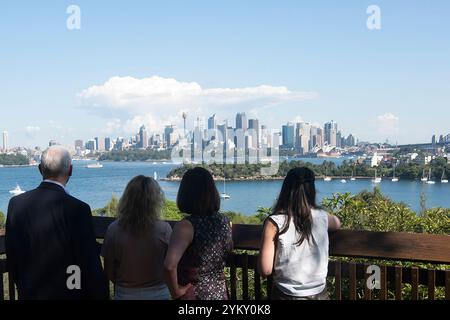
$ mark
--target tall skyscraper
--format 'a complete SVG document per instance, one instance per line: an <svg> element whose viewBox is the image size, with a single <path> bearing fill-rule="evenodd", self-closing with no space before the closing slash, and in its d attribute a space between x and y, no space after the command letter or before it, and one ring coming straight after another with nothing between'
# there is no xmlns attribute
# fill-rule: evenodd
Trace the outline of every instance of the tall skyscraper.
<svg viewBox="0 0 450 320"><path fill-rule="evenodd" d="M295 139L295 129L294 124L289 122L288 124L282 126L282 143L283 147L288 148L292 148L294 147Z"/></svg>
<svg viewBox="0 0 450 320"><path fill-rule="evenodd" d="M107 151L111 151L113 148L112 142L111 138L107 137L106 139L105 137L105 150Z"/></svg>
<svg viewBox="0 0 450 320"><path fill-rule="evenodd" d="M3 151L6 152L7 152L9 148L8 141L9 143L8 138L9 138L8 133L9 132L5 131L3 133Z"/></svg>
<svg viewBox="0 0 450 320"><path fill-rule="evenodd" d="M241 113L237 113L236 118L236 129L240 129L244 130L244 131L248 129L247 118L246 114L243 112Z"/></svg>
<svg viewBox="0 0 450 320"><path fill-rule="evenodd" d="M252 143L254 148L260 148L260 141L261 137L260 133L261 129L259 124L259 120L257 119L249 119L248 122L248 127L249 131L251 129L255 130L256 134L256 141L253 141Z"/></svg>
<svg viewBox="0 0 450 320"><path fill-rule="evenodd" d="M84 148L84 144L83 140L76 140L75 143L75 150L82 150Z"/></svg>
<svg viewBox="0 0 450 320"><path fill-rule="evenodd" d="M86 144L86 149L93 153L93 152L97 150L96 141L97 140L89 140Z"/></svg>
<svg viewBox="0 0 450 320"><path fill-rule="evenodd" d="M147 149L148 147L148 135L145 125L141 126L139 133L139 148L143 149Z"/></svg>
<svg viewBox="0 0 450 320"><path fill-rule="evenodd" d="M342 147L342 135L341 131L338 131L336 135L336 146L338 147Z"/></svg>
<svg viewBox="0 0 450 320"><path fill-rule="evenodd" d="M173 141L173 135L175 128L175 126L173 125L168 125L165 127L164 134L164 138L167 149L168 148L172 147Z"/></svg>
<svg viewBox="0 0 450 320"><path fill-rule="evenodd" d="M337 146L337 141L338 127L337 123L332 120L331 122L325 123L324 128L325 142L329 144L327 145L333 146Z"/></svg>
<svg viewBox="0 0 450 320"><path fill-rule="evenodd" d="M215 130L217 127L217 123L216 116L214 113L212 116L208 118L208 130Z"/></svg>
<svg viewBox="0 0 450 320"><path fill-rule="evenodd" d="M101 137L95 137L95 139L94 139L96 143L96 151L105 151L105 139Z"/></svg>
<svg viewBox="0 0 450 320"><path fill-rule="evenodd" d="M298 153L302 154L306 154L310 150L311 130L311 125L308 123L302 122L296 124L295 133L295 146L297 150Z"/></svg>

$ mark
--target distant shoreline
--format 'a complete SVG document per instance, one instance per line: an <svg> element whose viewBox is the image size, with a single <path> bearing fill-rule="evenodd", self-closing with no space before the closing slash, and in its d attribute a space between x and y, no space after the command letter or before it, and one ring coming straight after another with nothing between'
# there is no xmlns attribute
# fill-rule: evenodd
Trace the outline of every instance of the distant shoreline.
<svg viewBox="0 0 450 320"><path fill-rule="evenodd" d="M259 177L249 177L229 178L225 180L230 181L278 181L283 180L286 178L282 176L272 176L274 177L266 176L261 176ZM164 178L160 178L159 180L163 181L172 182L177 182L181 181L182 177L168 177ZM340 180L344 179L346 180L350 180L350 177L338 176L332 176L331 178L334 180ZM357 180L369 180L374 178L372 177L356 176L358 177L353 177ZM213 178L216 181L220 181L224 180L224 177L217 177L217 176ZM322 176L317 176L316 181L318 180L322 180L326 177ZM406 180L409 181L415 181L413 180Z"/></svg>
<svg viewBox="0 0 450 320"><path fill-rule="evenodd" d="M0 163L0 168L13 168L30 167L36 167L39 165L37 164L20 165L1 165Z"/></svg>

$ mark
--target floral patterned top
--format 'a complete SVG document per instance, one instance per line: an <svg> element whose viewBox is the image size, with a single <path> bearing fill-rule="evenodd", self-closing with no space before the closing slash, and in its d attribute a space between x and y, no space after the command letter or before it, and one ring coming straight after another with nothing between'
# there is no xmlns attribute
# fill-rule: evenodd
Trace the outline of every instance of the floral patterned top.
<svg viewBox="0 0 450 320"><path fill-rule="evenodd" d="M233 247L232 240L232 231L230 223L227 217L219 213L214 213L207 215L192 215L186 218L192 224L194 231L193 241L184 254L179 264L178 271L178 278L181 285L193 284L193 286L181 300L228 300L228 295L224 271L226 260Z"/></svg>

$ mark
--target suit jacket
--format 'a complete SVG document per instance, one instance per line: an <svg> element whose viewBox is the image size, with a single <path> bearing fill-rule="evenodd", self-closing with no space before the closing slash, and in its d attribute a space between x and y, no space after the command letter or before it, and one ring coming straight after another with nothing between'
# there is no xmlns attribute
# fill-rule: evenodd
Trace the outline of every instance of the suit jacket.
<svg viewBox="0 0 450 320"><path fill-rule="evenodd" d="M98 299L105 299L109 297L108 283L102 269L99 253L99 247L96 242L93 227L91 211L89 206L83 202L67 194L63 188L55 184L43 182L38 188L11 199L9 204L6 225L6 249L8 269L17 287L19 300L37 300ZM69 278L74 272L68 273L68 266L79 266L81 278L81 289L68 289L67 281L73 284L77 281Z"/></svg>

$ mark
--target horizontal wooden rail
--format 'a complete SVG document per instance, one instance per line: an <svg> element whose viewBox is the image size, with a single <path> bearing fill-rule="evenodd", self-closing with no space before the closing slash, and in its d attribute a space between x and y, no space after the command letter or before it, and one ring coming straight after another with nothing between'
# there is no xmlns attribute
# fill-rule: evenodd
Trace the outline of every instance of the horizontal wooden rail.
<svg viewBox="0 0 450 320"><path fill-rule="evenodd" d="M330 233L330 256L337 256L402 261L433 263L450 264L450 236L446 235L440 235L409 233L356 231L350 230L341 230L339 231ZM254 250L259 250L262 225L241 225L237 224L233 226L233 240L235 249ZM95 232L98 238L103 238L110 223L115 220L111 218L103 218L95 217L94 222ZM176 222L171 222L172 226Z"/></svg>
<svg viewBox="0 0 450 320"><path fill-rule="evenodd" d="M446 235L415 234L411 233L379 232L341 230L330 234L330 255L334 258L329 262L328 273L329 279L334 279L334 284L330 292L331 298L339 300L344 299L356 300L361 299L404 299L404 284L410 285L411 289L408 298L415 300L424 298L429 299L436 299L437 288L445 288L445 299L450 300L450 270L434 270L433 265L428 269L398 265L394 262L388 265L384 263L377 263L381 269L381 290L370 290L364 284L367 279L367 262L361 263L353 261L341 261L341 257L396 261L404 261L426 263L432 265L439 264L450 265L450 236ZM233 236L234 248L238 250L250 250L246 253L233 253L226 262L229 275L230 298L235 299L253 299L270 298L272 287L272 279L263 280L257 271L257 257L262 229L262 225L233 225ZM7 272L6 257L2 256L0 260L0 300L4 299L4 293L8 290L9 298L14 298L14 288L10 281L5 288L2 281ZM114 220L113 218L94 217L93 221L95 234L98 239L104 238L108 227ZM5 237L0 235L0 256L5 254ZM173 227L176 222L169 222Z"/></svg>

